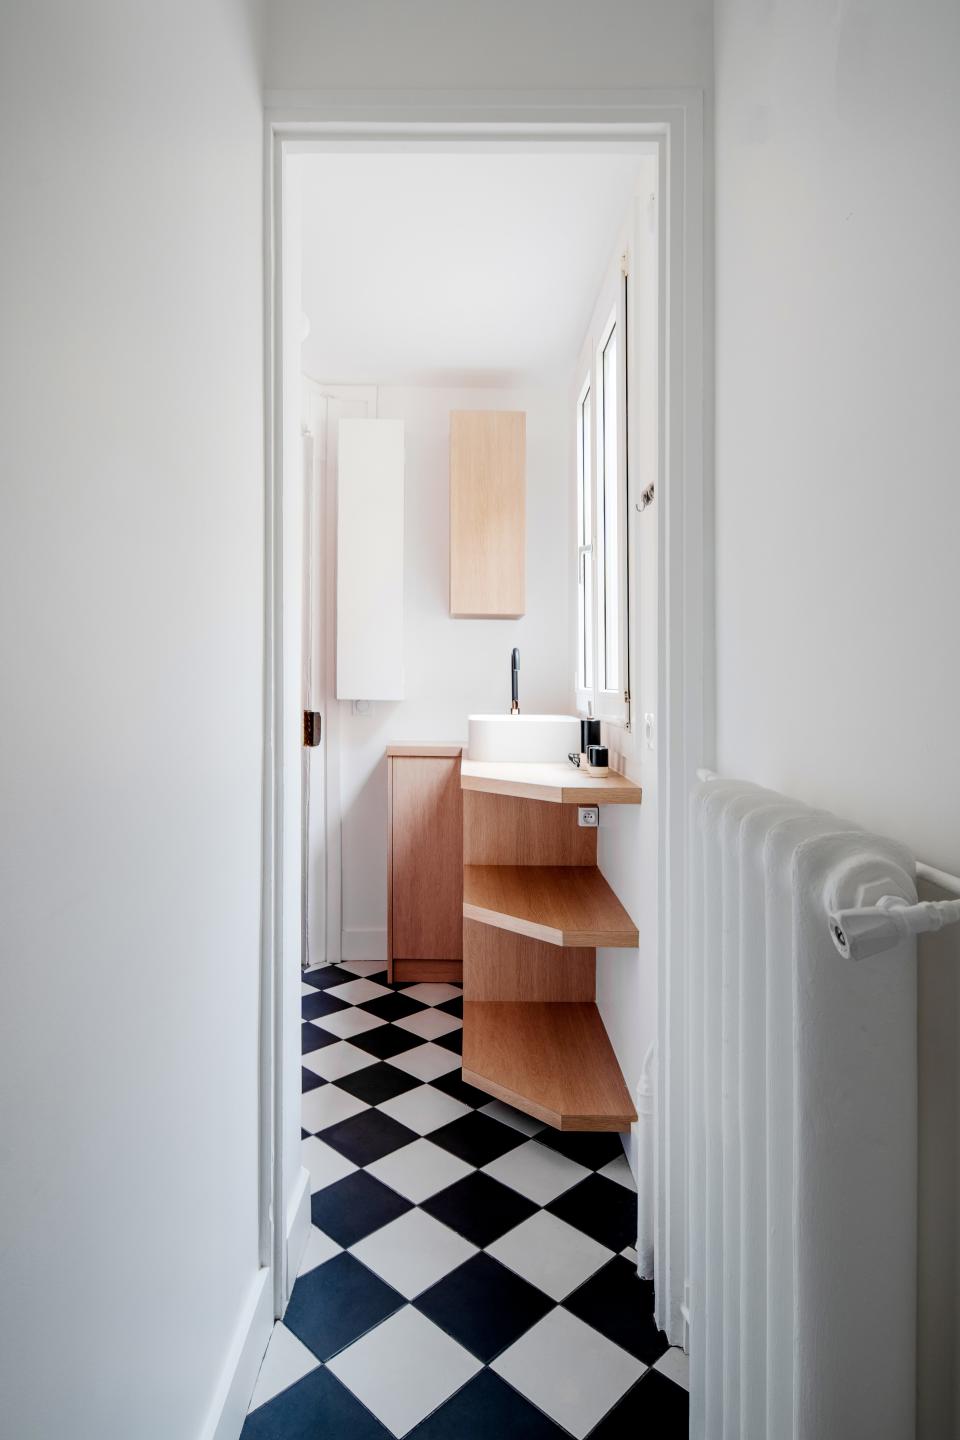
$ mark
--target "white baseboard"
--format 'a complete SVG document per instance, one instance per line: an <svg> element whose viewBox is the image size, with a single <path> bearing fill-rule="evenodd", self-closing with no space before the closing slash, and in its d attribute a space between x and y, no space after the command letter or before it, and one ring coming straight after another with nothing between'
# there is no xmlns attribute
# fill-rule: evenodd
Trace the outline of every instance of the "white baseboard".
<svg viewBox="0 0 960 1440"><path fill-rule="evenodd" d="M201 1440L238 1440L242 1429L263 1356L270 1338L274 1322L273 1290L270 1267L261 1267L251 1281L206 1421L201 1431Z"/></svg>
<svg viewBox="0 0 960 1440"><path fill-rule="evenodd" d="M362 960L385 960L387 955L387 933L385 927L345 927L342 932L341 943L341 959L345 961Z"/></svg>
<svg viewBox="0 0 960 1440"><path fill-rule="evenodd" d="M288 1210L286 1236L286 1268L287 1282L284 1304L290 1299L311 1226L311 1206L310 1173L301 1167Z"/></svg>

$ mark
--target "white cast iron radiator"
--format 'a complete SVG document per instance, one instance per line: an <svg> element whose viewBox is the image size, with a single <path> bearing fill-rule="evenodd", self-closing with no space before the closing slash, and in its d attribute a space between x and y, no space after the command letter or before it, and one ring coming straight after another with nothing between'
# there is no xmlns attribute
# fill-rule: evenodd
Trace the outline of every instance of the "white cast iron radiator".
<svg viewBox="0 0 960 1440"><path fill-rule="evenodd" d="M827 915L889 896L916 901L914 860L904 848L758 787L711 778L693 792L691 822L691 931L688 973L691 1433L692 1440L911 1440L915 1426L916 1118L916 1006L915 941L909 937L884 953L860 961L842 958L832 940Z"/></svg>

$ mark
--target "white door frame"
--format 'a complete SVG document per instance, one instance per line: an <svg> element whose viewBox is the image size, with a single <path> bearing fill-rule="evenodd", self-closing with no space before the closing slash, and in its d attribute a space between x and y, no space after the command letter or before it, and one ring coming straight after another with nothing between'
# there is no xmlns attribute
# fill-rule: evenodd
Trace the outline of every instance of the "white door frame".
<svg viewBox="0 0 960 1440"><path fill-rule="evenodd" d="M702 92L691 90L577 92L404 92L267 93L265 129L265 660L260 1075L260 1226L262 1263L273 1267L275 1312L282 1315L295 1271L289 1214L292 1190L284 1174L298 1173L299 1158L283 1154L284 1115L300 1098L288 1093L294 1035L283 1004L294 948L298 976L300 940L284 922L283 792L285 703L283 680L283 343L283 214L285 157L301 151L463 148L494 150L503 142L541 150L557 144L609 148L655 139L660 148L666 207L663 478L657 494L660 571L660 672L657 773L660 799L657 1258L658 1318L673 1343L682 1342L682 1299L686 1268L686 1139L683 1126L685 915L687 796L697 766L712 763L714 738L712 536L712 477L707 471L705 439L712 427L708 280Z"/></svg>

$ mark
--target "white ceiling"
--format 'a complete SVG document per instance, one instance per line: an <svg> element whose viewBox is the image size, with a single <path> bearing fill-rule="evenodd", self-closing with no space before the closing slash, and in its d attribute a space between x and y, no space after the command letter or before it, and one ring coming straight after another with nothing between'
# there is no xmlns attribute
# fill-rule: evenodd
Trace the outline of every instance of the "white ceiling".
<svg viewBox="0 0 960 1440"><path fill-rule="evenodd" d="M640 160L636 153L403 153L315 154L301 157L303 213L303 304L312 328L303 352L305 372L321 380L492 383L568 370L576 360L595 298L627 211Z"/></svg>

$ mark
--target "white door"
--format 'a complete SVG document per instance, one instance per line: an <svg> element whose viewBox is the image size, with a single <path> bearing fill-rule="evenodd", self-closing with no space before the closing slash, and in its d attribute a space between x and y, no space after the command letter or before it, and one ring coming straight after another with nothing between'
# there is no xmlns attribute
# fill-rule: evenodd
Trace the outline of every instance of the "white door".
<svg viewBox="0 0 960 1440"><path fill-rule="evenodd" d="M338 426L342 418L375 418L377 393L375 387L324 385L303 377L304 495L304 624L303 689L305 710L319 713L321 720L321 744L303 749L303 839L302 904L303 926L302 964L305 968L339 962L341 955L341 871L339 753L339 704L335 697L336 613L336 503Z"/></svg>

